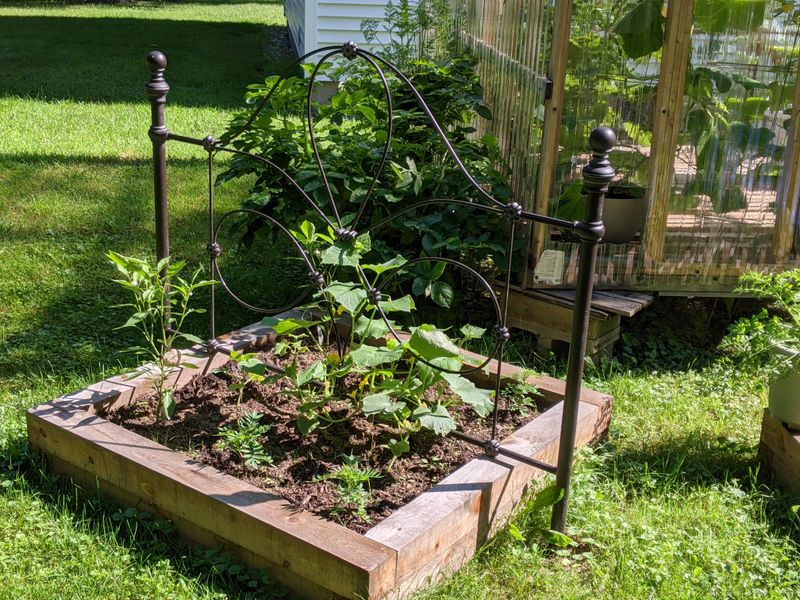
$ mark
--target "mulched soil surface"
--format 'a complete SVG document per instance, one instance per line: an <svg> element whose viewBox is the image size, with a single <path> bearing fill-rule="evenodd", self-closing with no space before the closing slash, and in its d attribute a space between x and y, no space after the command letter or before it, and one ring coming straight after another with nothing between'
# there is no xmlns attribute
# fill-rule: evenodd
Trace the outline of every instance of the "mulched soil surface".
<svg viewBox="0 0 800 600"><path fill-rule="evenodd" d="M175 393L177 407L173 421L161 422L155 419L157 404L155 396L105 415L113 422L267 491L282 496L297 506L338 522L358 532L364 532L468 461L482 453L479 448L452 438L438 436L425 429L411 436L411 452L398 459L389 472L385 469L392 456L386 445L389 439L398 438L397 431L387 424L360 416L302 436L296 426L298 400L283 393L292 386L284 379L264 385L251 383L246 386L241 403L237 403L239 393L228 389L231 383L242 381L242 376L232 362L215 372L197 377ZM261 422L271 427L261 441L274 464L257 468L247 467L236 452L216 447L219 428L234 423L244 415L253 412L264 414ZM317 480L342 465L342 455L356 455L361 466L379 469L381 477L372 480L366 519L355 515L352 507L342 505L335 480ZM451 406L448 410L464 432L485 439L491 434L490 419L480 420L469 407ZM501 439L536 416L531 412L524 414L500 410L497 438ZM318 355L305 353L295 357L300 369L319 359ZM283 366L291 361L264 354L261 360ZM332 405L342 415L346 414L346 402Z"/></svg>

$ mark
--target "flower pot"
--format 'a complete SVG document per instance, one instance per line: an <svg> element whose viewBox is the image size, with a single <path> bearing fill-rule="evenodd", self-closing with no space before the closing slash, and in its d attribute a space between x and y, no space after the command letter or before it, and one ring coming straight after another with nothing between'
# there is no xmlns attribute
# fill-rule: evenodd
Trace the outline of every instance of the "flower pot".
<svg viewBox="0 0 800 600"><path fill-rule="evenodd" d="M645 189L639 186L615 186L611 185L605 197L603 212L603 220L605 228L605 234L602 241L606 243L622 244L628 243L634 239L641 229L644 221L646 204Z"/></svg>
<svg viewBox="0 0 800 600"><path fill-rule="evenodd" d="M770 383L769 388L769 411L775 419L784 423L790 428L800 430L800 373L794 369L790 369L783 377Z"/></svg>
<svg viewBox="0 0 800 600"><path fill-rule="evenodd" d="M790 428L800 430L800 373L797 368L791 367L779 378L771 381L769 387L768 405L770 412L775 419L785 424ZM779 346L774 349L775 353L789 358L797 356L797 352L789 348Z"/></svg>

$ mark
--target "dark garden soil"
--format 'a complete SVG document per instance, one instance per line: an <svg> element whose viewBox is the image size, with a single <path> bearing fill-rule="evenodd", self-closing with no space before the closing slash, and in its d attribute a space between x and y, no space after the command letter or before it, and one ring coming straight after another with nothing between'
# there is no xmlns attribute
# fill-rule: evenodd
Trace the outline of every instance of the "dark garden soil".
<svg viewBox="0 0 800 600"><path fill-rule="evenodd" d="M468 461L482 453L481 449L452 438L438 436L425 429L411 436L411 452L400 457L387 472L391 454L387 446L389 439L399 437L396 430L387 424L360 415L302 437L296 426L298 400L281 392L291 388L285 379L263 385L251 383L246 386L241 403L237 404L238 392L229 390L229 384L243 380L241 373L230 363L214 373L197 377L175 393L176 411L173 420L161 423L155 419L157 405L155 396L106 415L111 421L265 490L285 498L297 506L341 523L358 532L364 532ZM245 465L238 454L217 446L219 428L233 424L244 415L253 412L263 413L262 423L271 427L260 440L273 464L254 468ZM372 480L366 519L355 515L355 509L342 504L335 480L318 480L342 465L342 456L351 454L358 457L359 465L380 470L380 478ZM485 439L490 436L491 419L479 419L468 406L452 406L448 409L463 431ZM501 439L536 416L533 411L522 413L500 410L497 439ZM319 358L307 352L297 357L298 367L307 366ZM260 359L281 366L290 361L263 354ZM331 413L340 416L346 415L348 403L343 401Z"/></svg>

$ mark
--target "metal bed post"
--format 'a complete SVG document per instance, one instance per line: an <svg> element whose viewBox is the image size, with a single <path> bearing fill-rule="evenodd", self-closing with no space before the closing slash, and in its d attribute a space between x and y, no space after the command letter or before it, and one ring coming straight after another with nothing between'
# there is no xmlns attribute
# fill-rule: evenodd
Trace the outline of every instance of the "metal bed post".
<svg viewBox="0 0 800 600"><path fill-rule="evenodd" d="M600 127L591 132L589 142L593 157L583 170L584 188L587 193L587 211L585 219L576 224L574 231L581 239L581 243L572 332L569 354L564 405L556 477L556 484L563 492L562 498L553 506L551 529L563 533L566 528L568 504L573 465L575 443L585 354L598 243L604 235L602 213L604 197L615 172L608 159L608 153L616 142L616 136L610 128Z"/></svg>
<svg viewBox="0 0 800 600"><path fill-rule="evenodd" d="M170 88L164 77L164 73L167 63L165 55L159 51L152 51L147 56L147 62L150 73L150 81L144 86L151 106L151 125L149 129L149 136L151 140L153 149L154 187L155 207L156 245L157 260L161 260L169 256L169 234L167 184L166 143L168 134L168 130L165 123L165 110L166 98Z"/></svg>

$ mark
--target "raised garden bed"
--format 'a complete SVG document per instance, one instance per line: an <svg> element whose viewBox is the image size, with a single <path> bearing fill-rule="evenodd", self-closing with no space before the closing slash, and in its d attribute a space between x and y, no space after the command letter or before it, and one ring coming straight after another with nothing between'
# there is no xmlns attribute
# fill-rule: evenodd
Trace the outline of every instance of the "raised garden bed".
<svg viewBox="0 0 800 600"><path fill-rule="evenodd" d="M144 399L150 392L150 380L143 375L133 378L117 376L32 409L27 413L30 445L45 455L55 470L137 508L154 511L172 520L186 538L207 545L223 544L249 565L269 568L277 579L305 598L381 598L390 594L402 596L461 566L505 521L532 481L546 473L510 458L482 456L475 458L362 534L303 510L288 501L115 424L99 415ZM501 445L539 461L553 462L557 456L563 406L564 382L546 377L532 377L528 381L538 386L542 397L539 415L504 439ZM607 429L612 398L584 388L581 396L576 445L584 445L602 436ZM223 347L243 351L267 349L276 341L273 330L256 324L223 337ZM198 368L181 370L173 375L179 389L197 375L206 374L228 361L224 352L209 356L197 346L182 357ZM493 361L472 376L480 386L492 380L497 365ZM522 370L503 364L502 375L505 384Z"/></svg>

